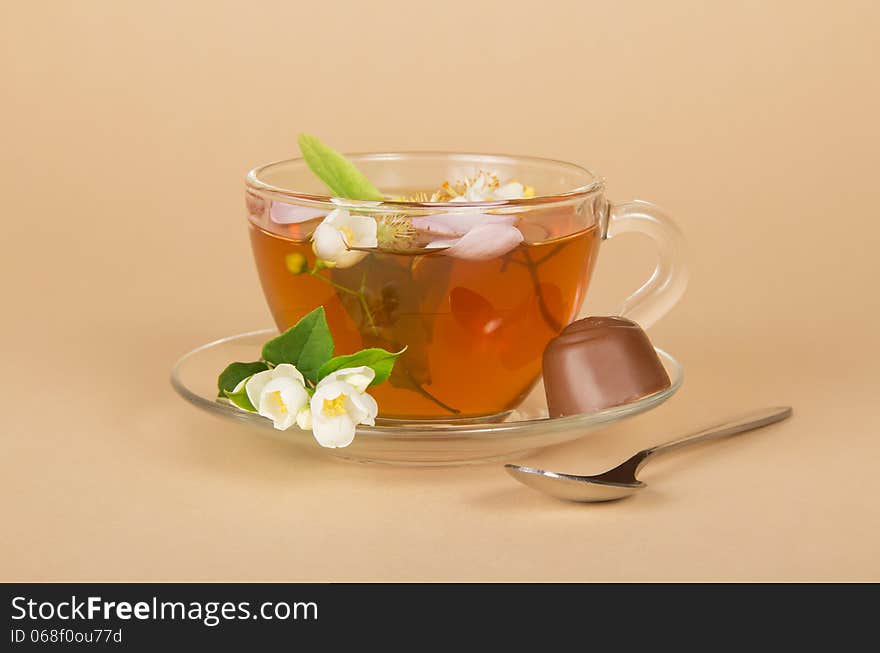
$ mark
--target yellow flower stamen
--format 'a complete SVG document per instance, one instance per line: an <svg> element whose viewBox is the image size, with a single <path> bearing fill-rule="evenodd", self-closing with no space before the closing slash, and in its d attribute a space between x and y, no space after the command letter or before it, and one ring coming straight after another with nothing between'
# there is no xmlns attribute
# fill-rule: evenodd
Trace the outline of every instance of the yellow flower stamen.
<svg viewBox="0 0 880 653"><path fill-rule="evenodd" d="M483 170L479 170L475 176L453 182L444 181L440 189L435 192L431 197L431 202L446 202L454 200L455 198L465 196L472 187L479 186L486 189L490 195L500 187L500 181L497 175L488 171Z"/></svg>
<svg viewBox="0 0 880 653"><path fill-rule="evenodd" d="M345 401L346 395L341 394L333 399L324 399L322 409L323 414L328 417L334 417L346 414Z"/></svg>
<svg viewBox="0 0 880 653"><path fill-rule="evenodd" d="M380 246L393 247L398 247L406 245L409 240L415 235L415 230L406 216L392 214L381 216L377 221L377 240Z"/></svg>
<svg viewBox="0 0 880 653"><path fill-rule="evenodd" d="M412 202L425 203L431 201L431 194L421 191L405 196L398 196L393 199L400 201Z"/></svg>
<svg viewBox="0 0 880 653"><path fill-rule="evenodd" d="M280 391L276 391L268 393L268 399L277 405L278 412L282 414L287 414L288 410L286 405L281 397Z"/></svg>
<svg viewBox="0 0 880 653"><path fill-rule="evenodd" d="M349 227L345 226L340 226L339 230L342 234L344 239L347 246L351 246L354 242L355 239L352 231Z"/></svg>

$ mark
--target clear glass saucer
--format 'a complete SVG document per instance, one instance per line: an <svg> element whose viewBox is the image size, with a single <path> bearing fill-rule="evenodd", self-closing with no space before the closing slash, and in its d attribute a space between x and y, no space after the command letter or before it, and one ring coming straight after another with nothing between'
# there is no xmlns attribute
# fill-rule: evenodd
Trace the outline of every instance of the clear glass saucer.
<svg viewBox="0 0 880 653"><path fill-rule="evenodd" d="M541 448L574 440L600 427L649 410L662 403L676 392L683 380L682 366L669 354L659 349L657 351L671 379L671 387L632 402L593 413L559 418L548 418L543 388L540 383L518 409L494 423L479 422L455 423L390 420L375 426L359 426L354 442L344 449L329 449L320 447L310 433L294 428L287 431L276 431L268 419L238 409L216 399L216 377L230 361L258 360L263 342L278 333L273 329L264 329L220 339L203 345L182 356L172 368L171 385L187 401L208 412L237 421L257 433L276 437L299 445L313 447L329 455L353 461L415 466L457 465L490 462L528 453Z"/></svg>

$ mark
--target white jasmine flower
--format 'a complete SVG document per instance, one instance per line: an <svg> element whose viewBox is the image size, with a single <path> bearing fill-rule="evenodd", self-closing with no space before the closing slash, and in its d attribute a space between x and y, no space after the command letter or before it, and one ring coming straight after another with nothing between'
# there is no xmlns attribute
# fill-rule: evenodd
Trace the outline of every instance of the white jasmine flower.
<svg viewBox="0 0 880 653"><path fill-rule="evenodd" d="M478 202L528 198L535 195L534 189L515 181L501 184L497 175L486 171L480 170L475 176L453 183L445 182L439 190L433 194L431 201L438 202Z"/></svg>
<svg viewBox="0 0 880 653"><path fill-rule="evenodd" d="M374 369L366 366L358 366L360 367L344 368L330 373L322 379L319 385L335 381L341 381L349 384L355 387L362 394L374 379L376 374Z"/></svg>
<svg viewBox="0 0 880 653"><path fill-rule="evenodd" d="M375 376L375 372L371 368L360 367L356 368L346 368L330 374L319 382L310 403L313 434L321 446L334 448L347 446L353 441L358 424L374 425L378 409L375 399L364 391Z"/></svg>
<svg viewBox="0 0 880 653"><path fill-rule="evenodd" d="M276 429L285 430L296 424L302 428L307 429L309 394L305 387L304 377L293 364L279 364L275 368L254 374L236 387L236 391L240 390L243 383L249 399L259 414L272 420Z"/></svg>
<svg viewBox="0 0 880 653"><path fill-rule="evenodd" d="M363 259L368 253L349 249L353 247L366 247L373 248L378 246L376 221L371 217L351 215L346 209L336 209L329 214L315 230L312 237L314 252L318 258L333 266L341 268L351 267Z"/></svg>
<svg viewBox="0 0 880 653"><path fill-rule="evenodd" d="M296 424L301 428L308 428L309 419L308 412L308 406L309 396L303 385L288 377L281 377L270 380L264 387L257 408L259 414L272 420L275 428L279 430L286 430Z"/></svg>
<svg viewBox="0 0 880 653"><path fill-rule="evenodd" d="M513 181L498 187L494 193L495 199L503 200L512 199L519 199L529 197L534 195L534 191L528 192L525 186L519 182Z"/></svg>
<svg viewBox="0 0 880 653"><path fill-rule="evenodd" d="M300 410L298 414L296 419L298 427L303 430L312 430L312 420L310 407L307 403L306 406Z"/></svg>
<svg viewBox="0 0 880 653"><path fill-rule="evenodd" d="M491 201L495 199L494 192L497 188L499 184L497 176L481 171L476 177L469 179L465 182L465 187L461 194L455 197L451 198L451 202L470 202Z"/></svg>

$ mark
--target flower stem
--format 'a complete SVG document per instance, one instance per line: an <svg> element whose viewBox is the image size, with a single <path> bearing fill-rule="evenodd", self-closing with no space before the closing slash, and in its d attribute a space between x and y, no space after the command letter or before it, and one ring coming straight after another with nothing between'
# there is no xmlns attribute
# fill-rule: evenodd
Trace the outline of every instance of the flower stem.
<svg viewBox="0 0 880 653"><path fill-rule="evenodd" d="M334 282L330 279L319 274L318 273L320 268L314 267L309 272L310 275L326 283L336 289L342 292L353 295L359 295L359 293L346 287L341 285Z"/></svg>
<svg viewBox="0 0 880 653"><path fill-rule="evenodd" d="M359 290L355 290L339 284L319 273L321 268L315 266L308 272L311 276L327 284L342 293L357 297L363 312L373 336L379 336L379 332L368 304L366 296L366 271L362 276ZM402 361L399 365L407 379L412 385L415 392L449 412L453 414L460 414L460 410L448 405L425 389L415 378Z"/></svg>
<svg viewBox="0 0 880 653"><path fill-rule="evenodd" d="M511 258L510 261L526 267L530 275L538 301L540 311L544 320L553 331L560 332L563 326L558 321L552 314L547 306L546 301L541 288L540 279L538 275L538 267L547 260L559 252L568 243L563 243L558 245L549 253L535 262L526 248L521 251L526 260L525 262Z"/></svg>
<svg viewBox="0 0 880 653"><path fill-rule="evenodd" d="M462 411L446 404L438 398L433 395L422 386L412 375L409 369L402 363L401 368L406 378L412 383L415 390L420 395L444 409L453 414L458 414Z"/></svg>
<svg viewBox="0 0 880 653"><path fill-rule="evenodd" d="M357 297L373 335L378 335L378 331L371 311L367 302L364 290L365 288L366 274L362 279L361 288L357 291L351 289L336 283L324 276L319 274L319 269L314 267L308 272L311 276L326 283L338 291Z"/></svg>
<svg viewBox="0 0 880 653"><path fill-rule="evenodd" d="M360 288L358 292L359 300L370 327L371 332L375 337L379 334L373 316L366 299L366 279L367 275L365 271L362 275Z"/></svg>
<svg viewBox="0 0 880 653"><path fill-rule="evenodd" d="M566 242L560 243L555 246L553 250L546 254L535 262L535 266L539 266L552 257L556 255L560 251L569 245L570 241L567 240Z"/></svg>

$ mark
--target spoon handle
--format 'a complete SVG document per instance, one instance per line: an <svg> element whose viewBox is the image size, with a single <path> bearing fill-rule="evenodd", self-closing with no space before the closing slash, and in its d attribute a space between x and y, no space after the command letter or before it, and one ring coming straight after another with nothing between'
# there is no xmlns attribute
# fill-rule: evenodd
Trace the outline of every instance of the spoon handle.
<svg viewBox="0 0 880 653"><path fill-rule="evenodd" d="M637 455L642 462L656 454L665 453L700 442L723 438L759 428L788 418L792 413L792 407L785 406L759 409L748 412L738 417L679 438L644 450Z"/></svg>

